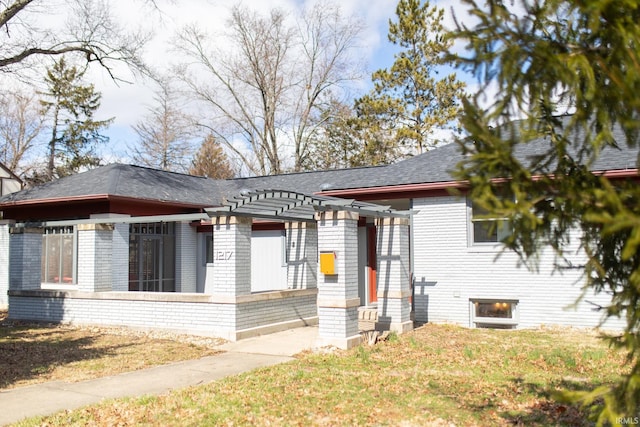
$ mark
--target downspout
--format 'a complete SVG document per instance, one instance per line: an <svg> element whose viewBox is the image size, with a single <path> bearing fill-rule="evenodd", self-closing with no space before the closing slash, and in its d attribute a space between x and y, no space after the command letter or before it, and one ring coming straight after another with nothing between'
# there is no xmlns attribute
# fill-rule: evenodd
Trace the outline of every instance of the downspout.
<svg viewBox="0 0 640 427"><path fill-rule="evenodd" d="M410 276L411 298L411 313L415 319L415 290L414 265L414 226L413 222L414 216L414 209L413 211L414 200L412 197L409 201L409 210L410 214L409 221L409 272Z"/></svg>

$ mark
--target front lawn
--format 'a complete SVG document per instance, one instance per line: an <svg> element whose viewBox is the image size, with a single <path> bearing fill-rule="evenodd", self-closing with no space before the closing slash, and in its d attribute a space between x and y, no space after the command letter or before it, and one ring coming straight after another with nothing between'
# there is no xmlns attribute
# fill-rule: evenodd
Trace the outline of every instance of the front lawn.
<svg viewBox="0 0 640 427"><path fill-rule="evenodd" d="M117 374L183 360L193 359L218 353L212 346L220 343L224 340L202 338L168 333L138 331L126 328L117 328L44 324L11 321L6 319L6 311L0 311L0 390L56 380L79 381Z"/></svg>
<svg viewBox="0 0 640 427"><path fill-rule="evenodd" d="M33 419L19 425L195 425L332 426L337 425L446 426L545 425L586 425L585 414L576 408L555 402L552 398L554 392L563 388L584 389L610 382L624 369L624 355L610 349L592 333L567 329L551 329L511 331L468 329L445 325L428 325L401 336L391 335L390 339L372 347L362 346L346 351L304 354L296 361L259 370L206 385L188 388L165 395L116 400L43 419Z"/></svg>

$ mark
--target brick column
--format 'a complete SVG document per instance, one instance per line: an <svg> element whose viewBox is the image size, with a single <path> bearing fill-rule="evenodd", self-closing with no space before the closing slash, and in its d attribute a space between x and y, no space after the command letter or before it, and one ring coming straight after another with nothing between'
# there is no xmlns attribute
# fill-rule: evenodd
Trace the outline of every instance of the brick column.
<svg viewBox="0 0 640 427"><path fill-rule="evenodd" d="M14 221L0 220L0 308L6 308L8 305L8 297L7 293L9 289L9 258L10 236L10 228L14 223Z"/></svg>
<svg viewBox="0 0 640 427"><path fill-rule="evenodd" d="M43 230L40 228L20 228L10 228L9 274L9 288L12 290L35 290L41 288L41 269L42 247L42 236Z"/></svg>
<svg viewBox="0 0 640 427"><path fill-rule="evenodd" d="M409 265L409 220L404 218L379 218L377 222L377 266L378 288L377 296L378 300L378 321L375 329L382 330L390 330L402 333L413 329L413 324L410 318L411 305L409 299L411 295Z"/></svg>
<svg viewBox="0 0 640 427"><path fill-rule="evenodd" d="M113 232L112 245L112 290L115 291L126 292L129 288L129 254L130 244L129 240L130 224L115 224Z"/></svg>
<svg viewBox="0 0 640 427"><path fill-rule="evenodd" d="M358 295L358 243L357 228L358 214L346 211L318 212L316 218L318 222L318 250L320 254L326 251L335 251L335 274L322 274L318 268L318 305L319 327L319 345L323 346L330 345L345 349L358 345L360 341L360 336L358 330L358 316L357 309L360 303Z"/></svg>
<svg viewBox="0 0 640 427"><path fill-rule="evenodd" d="M83 291L94 292L103 292L112 290L113 257L113 244L114 224L80 224L77 226L78 236L78 289Z"/></svg>
<svg viewBox="0 0 640 427"><path fill-rule="evenodd" d="M247 218L228 216L222 216L213 219L213 264L207 265L207 275L205 285L205 293L211 294L235 296L251 294L251 219Z"/></svg>
<svg viewBox="0 0 640 427"><path fill-rule="evenodd" d="M286 225L287 255L288 253L287 268L287 285L288 289L300 289L315 288L317 284L318 254L318 231L315 223L303 222L288 222Z"/></svg>
<svg viewBox="0 0 640 427"><path fill-rule="evenodd" d="M197 262L197 230L188 223L176 223L176 291L186 293L196 293Z"/></svg>

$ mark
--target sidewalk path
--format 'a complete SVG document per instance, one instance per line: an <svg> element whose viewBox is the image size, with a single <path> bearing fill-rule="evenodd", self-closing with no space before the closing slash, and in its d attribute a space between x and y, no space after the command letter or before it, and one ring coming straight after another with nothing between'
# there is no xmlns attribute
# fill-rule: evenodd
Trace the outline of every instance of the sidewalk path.
<svg viewBox="0 0 640 427"><path fill-rule="evenodd" d="M13 389L0 392L0 426L13 423L27 417L52 414L67 409L73 409L98 402L103 399L164 393L173 389L202 384L262 367L281 363L292 360L294 354L314 347L318 336L318 327L305 327L224 344L218 347L223 353L194 360L180 362L93 380L73 383L57 381Z"/></svg>

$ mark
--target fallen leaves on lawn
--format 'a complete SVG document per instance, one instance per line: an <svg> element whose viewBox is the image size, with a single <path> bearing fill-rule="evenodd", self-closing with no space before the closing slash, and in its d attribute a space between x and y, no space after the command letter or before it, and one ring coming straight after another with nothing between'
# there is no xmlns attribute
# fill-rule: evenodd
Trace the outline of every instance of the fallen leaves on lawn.
<svg viewBox="0 0 640 427"><path fill-rule="evenodd" d="M5 314L0 323L0 389L11 388L49 381L60 380L74 382L136 370L167 363L201 357L218 353L213 347L224 341L219 339L176 334L159 331L144 331L125 328L60 325L8 321Z"/></svg>
<svg viewBox="0 0 640 427"><path fill-rule="evenodd" d="M593 334L578 330L555 328L539 330L507 331L469 329L454 326L429 324L410 333L370 346L364 345L347 351L337 350L320 353L305 352L292 362L261 369L198 387L193 387L159 396L110 402L46 419L52 425L170 425L347 426L357 425L404 426L506 426L589 425L585 413L579 408L556 402L551 397L553 392L564 387L589 388L612 381L625 369L623 355L609 348Z"/></svg>

